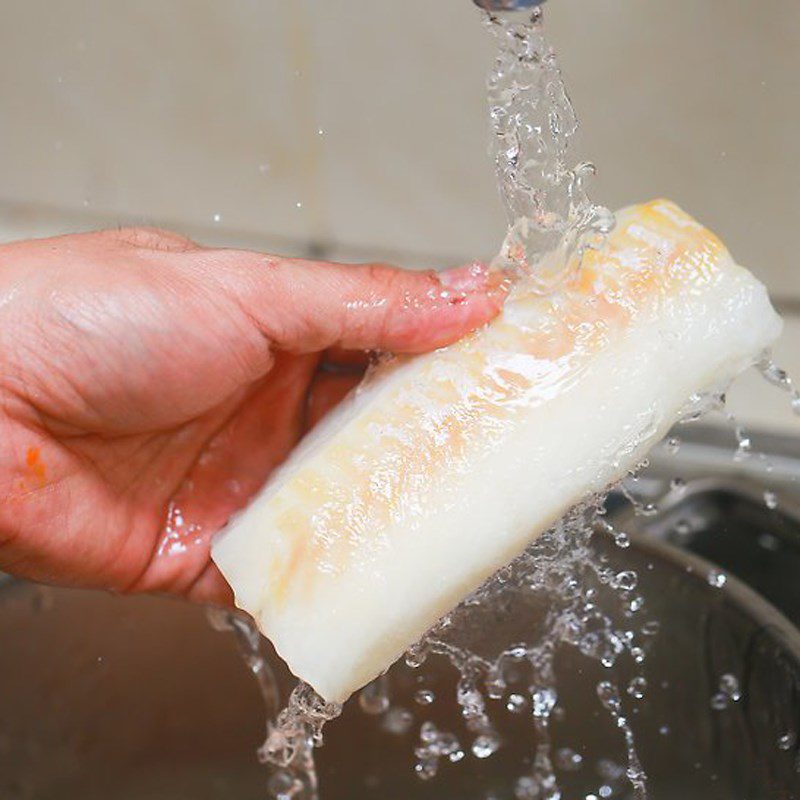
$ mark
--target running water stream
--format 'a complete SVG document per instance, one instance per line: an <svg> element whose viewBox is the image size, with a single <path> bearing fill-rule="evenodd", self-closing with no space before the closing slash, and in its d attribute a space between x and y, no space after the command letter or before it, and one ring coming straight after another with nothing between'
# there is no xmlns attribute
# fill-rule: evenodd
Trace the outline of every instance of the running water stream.
<svg viewBox="0 0 800 800"><path fill-rule="evenodd" d="M499 262L543 291L551 290L568 273L578 268L584 248L601 244L603 235L613 229L614 217L610 210L591 201L585 185L596 169L590 162L581 162L571 166L568 162L570 143L578 128L577 118L563 81L555 52L545 38L541 7L530 16L487 14L486 23L497 44L497 57L488 82L489 113L492 131L492 148L499 189L510 227Z"/></svg>

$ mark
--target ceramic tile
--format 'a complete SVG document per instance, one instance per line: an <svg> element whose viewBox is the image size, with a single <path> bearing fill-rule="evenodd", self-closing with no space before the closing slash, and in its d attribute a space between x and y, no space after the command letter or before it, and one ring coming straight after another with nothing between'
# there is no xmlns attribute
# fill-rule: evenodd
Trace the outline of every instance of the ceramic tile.
<svg viewBox="0 0 800 800"><path fill-rule="evenodd" d="M3 108L0 148L3 179L0 194L3 199L112 214L124 219L177 220L197 225L211 222L216 214L229 227L305 239L312 234L308 210L295 208L296 199L308 192L319 170L308 157L306 143L297 135L304 97L302 30L298 32L292 4L243 0L221 3L204 0L139 0L135 3L110 3L98 0L53 3L46 0L9 0L3 7L4 22L0 34L0 102Z"/></svg>

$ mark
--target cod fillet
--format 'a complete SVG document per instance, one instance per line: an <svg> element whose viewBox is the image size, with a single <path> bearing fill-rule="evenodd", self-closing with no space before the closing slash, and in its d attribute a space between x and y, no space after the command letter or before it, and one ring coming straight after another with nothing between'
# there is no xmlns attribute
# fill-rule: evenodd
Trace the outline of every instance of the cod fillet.
<svg viewBox="0 0 800 800"><path fill-rule="evenodd" d="M380 368L307 437L252 502L215 538L212 557L234 590L237 605L250 614L292 670L328 701L341 701L383 671L442 616L588 494L600 491L632 469L670 428L693 395L725 386L779 336L782 325L761 283L736 263L719 239L669 201L659 200L623 210L602 251L588 251L578 272L551 295L535 294L518 283L497 320L457 343L429 354L396 358Z"/></svg>

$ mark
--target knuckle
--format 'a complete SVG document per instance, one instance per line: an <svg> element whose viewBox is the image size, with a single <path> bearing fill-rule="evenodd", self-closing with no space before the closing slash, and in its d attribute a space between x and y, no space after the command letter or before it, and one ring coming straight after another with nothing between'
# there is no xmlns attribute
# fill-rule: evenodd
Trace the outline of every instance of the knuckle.
<svg viewBox="0 0 800 800"><path fill-rule="evenodd" d="M137 226L135 227L126 227L114 230L104 231L101 235L106 236L116 243L136 249L169 252L185 252L198 249L197 244L187 237L175 232L153 227Z"/></svg>

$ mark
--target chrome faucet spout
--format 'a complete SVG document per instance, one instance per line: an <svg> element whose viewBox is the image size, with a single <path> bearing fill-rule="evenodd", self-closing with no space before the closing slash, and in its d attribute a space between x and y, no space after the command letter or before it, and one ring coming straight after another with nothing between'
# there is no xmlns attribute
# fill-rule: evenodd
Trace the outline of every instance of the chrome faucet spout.
<svg viewBox="0 0 800 800"><path fill-rule="evenodd" d="M543 4L544 0L474 0L475 4L488 11L509 11L530 9Z"/></svg>

